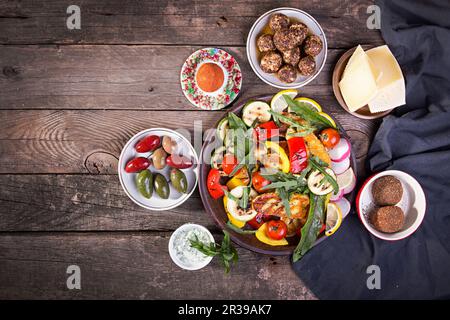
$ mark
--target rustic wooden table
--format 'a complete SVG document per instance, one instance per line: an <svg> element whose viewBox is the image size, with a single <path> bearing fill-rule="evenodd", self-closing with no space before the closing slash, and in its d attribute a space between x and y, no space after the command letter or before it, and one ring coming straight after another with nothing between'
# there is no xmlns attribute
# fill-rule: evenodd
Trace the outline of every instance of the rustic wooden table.
<svg viewBox="0 0 450 320"><path fill-rule="evenodd" d="M212 46L223 48L236 57L243 71L243 88L240 99L277 92L257 78L247 62L245 47L247 33L258 16L273 8L287 6L301 8L314 16L325 30L329 47L327 64L321 74L300 92L319 101L324 108L339 120L352 138L358 159L360 174L364 175L364 158L378 122L357 119L343 111L336 102L331 89L331 75L334 64L345 50L357 44L382 44L380 32L366 28L367 8L373 1L366 0L250 1L200 1L45 0L0 1L0 233L0 298L139 298L307 299L315 298L292 271L289 257L262 256L239 248L240 262L227 276L218 261L213 261L208 267L196 272L183 271L172 263L167 251L168 240L173 230L188 221L205 225L220 239L220 233L204 210L197 190L184 205L168 212L151 212L136 206L122 191L116 172L119 153L126 141L138 131L152 127L185 128L193 132L193 121L202 120L205 129L213 125L224 111L202 111L190 105L181 92L179 81L180 67L189 54L201 47ZM70 30L66 27L67 7L76 3L81 9L81 30ZM81 268L81 290L68 290L66 268L73 263Z"/></svg>

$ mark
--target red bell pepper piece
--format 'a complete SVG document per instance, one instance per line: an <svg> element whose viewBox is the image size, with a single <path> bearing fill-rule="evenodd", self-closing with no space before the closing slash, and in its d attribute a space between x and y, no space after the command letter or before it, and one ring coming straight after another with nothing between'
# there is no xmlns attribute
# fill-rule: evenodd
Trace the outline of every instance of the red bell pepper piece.
<svg viewBox="0 0 450 320"><path fill-rule="evenodd" d="M214 168L209 171L207 179L207 187L210 194L212 198L217 199L225 195L225 190L227 190L227 187L220 184L220 179L221 175L219 170Z"/></svg>
<svg viewBox="0 0 450 320"><path fill-rule="evenodd" d="M308 164L307 153L307 149L303 137L294 137L288 140L287 139L289 151L290 165L290 172L296 174L302 172L306 168Z"/></svg>
<svg viewBox="0 0 450 320"><path fill-rule="evenodd" d="M254 129L255 131L256 136L257 140L265 140L270 139L273 137L278 136L280 135L279 128L274 121L268 121L270 122L266 122L259 125Z"/></svg>

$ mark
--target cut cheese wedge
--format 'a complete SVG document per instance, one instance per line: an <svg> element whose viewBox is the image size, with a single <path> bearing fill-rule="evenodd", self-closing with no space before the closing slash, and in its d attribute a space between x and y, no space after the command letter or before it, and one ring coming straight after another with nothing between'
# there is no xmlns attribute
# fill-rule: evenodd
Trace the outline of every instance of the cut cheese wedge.
<svg viewBox="0 0 450 320"><path fill-rule="evenodd" d="M360 59L365 59L366 53L361 46L362 45L358 45L356 49L350 58L345 68L342 78L344 78L347 72L351 72L354 68L358 66L358 64L354 64L354 62L359 60ZM381 78L382 74L381 70L377 68L374 62L372 62L369 56L369 64L371 68L375 78L377 81Z"/></svg>
<svg viewBox="0 0 450 320"><path fill-rule="evenodd" d="M346 104L351 112L353 112L368 104L371 100L375 98L377 94L377 80L380 76L380 73L360 46L358 48L350 59L345 71L342 79L339 84L341 92Z"/></svg>
<svg viewBox="0 0 450 320"><path fill-rule="evenodd" d="M370 111L373 113L385 111L402 105L406 103L405 98L406 94L405 89L405 81L400 67L397 61L387 45L382 46L371 49L366 52L371 61L381 70L381 77L377 80L378 94L368 103Z"/></svg>

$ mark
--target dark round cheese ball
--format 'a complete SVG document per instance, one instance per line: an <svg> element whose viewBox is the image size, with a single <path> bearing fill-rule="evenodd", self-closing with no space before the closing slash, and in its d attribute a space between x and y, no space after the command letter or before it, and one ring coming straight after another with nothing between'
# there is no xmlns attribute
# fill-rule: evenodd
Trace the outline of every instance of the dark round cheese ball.
<svg viewBox="0 0 450 320"><path fill-rule="evenodd" d="M260 52L265 52L277 50L273 42L273 38L272 35L268 34L264 34L260 36L257 41L257 46Z"/></svg>
<svg viewBox="0 0 450 320"><path fill-rule="evenodd" d="M298 40L296 34L291 30L287 29L283 29L274 33L273 40L274 44L277 49L282 52L292 49L298 45Z"/></svg>
<svg viewBox="0 0 450 320"><path fill-rule="evenodd" d="M308 34L308 29L306 25L300 22L294 22L289 28L289 30L293 33L296 43L297 47L298 46L302 45Z"/></svg>
<svg viewBox="0 0 450 320"><path fill-rule="evenodd" d="M316 56L321 52L323 48L323 44L319 36L315 35L309 35L305 40L303 45L303 49L305 53L312 56Z"/></svg>
<svg viewBox="0 0 450 320"><path fill-rule="evenodd" d="M262 70L267 73L276 73L280 68L282 64L282 57L279 53L272 51L269 52L265 53L262 58L260 64Z"/></svg>
<svg viewBox="0 0 450 320"><path fill-rule="evenodd" d="M283 61L287 64L294 66L295 66L299 63L301 55L299 47L294 47L293 49L286 51L281 52L283 57Z"/></svg>
<svg viewBox="0 0 450 320"><path fill-rule="evenodd" d="M280 13L276 13L271 16L269 22L269 27L275 32L283 29L287 29L288 28L290 23L289 18L285 15Z"/></svg>
<svg viewBox="0 0 450 320"><path fill-rule="evenodd" d="M294 66L290 65L291 64L286 64L281 67L277 73L278 78L283 82L287 83L291 83L295 81L297 77L297 72Z"/></svg>
<svg viewBox="0 0 450 320"><path fill-rule="evenodd" d="M403 190L401 182L393 176L388 175L379 178L375 180L372 186L372 193L374 201L377 205L381 206L390 205L394 205L398 203L401 199L403 195Z"/></svg>
<svg viewBox="0 0 450 320"><path fill-rule="evenodd" d="M405 218L402 209L396 206L384 206L376 209L370 214L369 219L374 228L381 232L388 233L394 233L399 231L403 228Z"/></svg>
<svg viewBox="0 0 450 320"><path fill-rule="evenodd" d="M305 76L309 76L315 73L316 67L315 59L311 56L308 55L308 56L301 58L298 64L298 68L301 75Z"/></svg>

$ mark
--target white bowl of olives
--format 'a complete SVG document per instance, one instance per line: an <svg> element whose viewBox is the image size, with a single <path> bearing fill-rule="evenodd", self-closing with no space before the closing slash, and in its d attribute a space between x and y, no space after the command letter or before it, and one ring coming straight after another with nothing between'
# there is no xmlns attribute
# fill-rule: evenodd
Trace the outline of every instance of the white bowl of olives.
<svg viewBox="0 0 450 320"><path fill-rule="evenodd" d="M198 181L198 157L191 143L182 135L174 130L163 128L153 128L139 132L128 141L124 147L119 158L118 169L119 179L123 189L130 199L142 207L156 211L172 209L182 204L191 196L195 189Z"/></svg>
<svg viewBox="0 0 450 320"><path fill-rule="evenodd" d="M253 70L262 81L274 87L282 89L290 89L302 87L315 79L324 67L327 56L327 41L323 30L318 22L310 14L295 8L277 8L265 13L256 20L248 34L246 47L248 60Z"/></svg>

